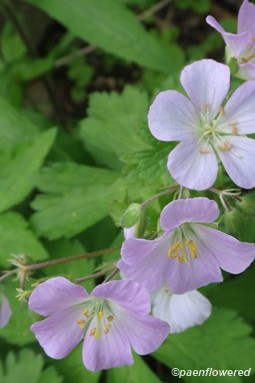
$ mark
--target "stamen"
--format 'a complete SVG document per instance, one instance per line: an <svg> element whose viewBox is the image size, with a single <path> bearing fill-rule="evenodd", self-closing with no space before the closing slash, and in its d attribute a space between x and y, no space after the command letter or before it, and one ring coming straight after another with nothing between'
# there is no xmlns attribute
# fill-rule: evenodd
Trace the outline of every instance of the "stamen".
<svg viewBox="0 0 255 383"><path fill-rule="evenodd" d="M98 314L99 318L105 317L104 316L104 312L103 311L99 311Z"/></svg>
<svg viewBox="0 0 255 383"><path fill-rule="evenodd" d="M167 256L172 259L177 257L178 256L180 251L182 251L180 242L176 242L175 244L169 247Z"/></svg>
<svg viewBox="0 0 255 383"><path fill-rule="evenodd" d="M209 154L210 152L210 150L206 149L201 149L199 152L202 154Z"/></svg>
<svg viewBox="0 0 255 383"><path fill-rule="evenodd" d="M218 149L223 152L226 151L230 150L231 146L228 142L226 142L225 140L224 145L220 145L219 144Z"/></svg>
<svg viewBox="0 0 255 383"><path fill-rule="evenodd" d="M108 334L111 328L111 325L110 324L106 324L104 327L104 334Z"/></svg>
<svg viewBox="0 0 255 383"><path fill-rule="evenodd" d="M107 318L108 322L112 322L114 318L112 315L109 315Z"/></svg>
<svg viewBox="0 0 255 383"><path fill-rule="evenodd" d="M194 240L189 240L187 243L188 248L189 246L190 253L192 258L194 259L198 258L197 252L197 248L193 241Z"/></svg>
<svg viewBox="0 0 255 383"><path fill-rule="evenodd" d="M90 336L92 336L96 337L97 333L97 328L95 327L93 328L92 328L90 332Z"/></svg>
<svg viewBox="0 0 255 383"><path fill-rule="evenodd" d="M206 103L204 107L205 113L208 113L209 111L209 105Z"/></svg>
<svg viewBox="0 0 255 383"><path fill-rule="evenodd" d="M187 263L184 258L184 257L179 255L177 259L178 263L180 264L185 263Z"/></svg>
<svg viewBox="0 0 255 383"><path fill-rule="evenodd" d="M235 126L233 126L232 130L232 134L235 135L237 135L238 131L238 128Z"/></svg>
<svg viewBox="0 0 255 383"><path fill-rule="evenodd" d="M89 310L88 309L84 309L83 311L83 315L87 317L88 319L89 317Z"/></svg>
<svg viewBox="0 0 255 383"><path fill-rule="evenodd" d="M85 320L77 320L76 322L79 326L82 330L85 326L86 322Z"/></svg>

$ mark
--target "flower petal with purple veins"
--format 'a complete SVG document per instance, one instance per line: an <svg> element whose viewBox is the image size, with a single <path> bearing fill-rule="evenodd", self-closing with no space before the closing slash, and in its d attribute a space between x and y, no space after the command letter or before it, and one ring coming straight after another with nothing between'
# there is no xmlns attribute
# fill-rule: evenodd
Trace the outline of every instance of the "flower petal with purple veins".
<svg viewBox="0 0 255 383"><path fill-rule="evenodd" d="M227 140L229 147L227 150L218 150L219 156L229 176L235 183L237 185L245 189L252 189L255 185L255 169L254 165L255 161L255 140L246 137L238 136L228 136Z"/></svg>
<svg viewBox="0 0 255 383"><path fill-rule="evenodd" d="M183 141L169 154L167 166L172 177L180 184L188 188L198 190L204 190L211 187L217 178L218 166L218 162L212 147L208 145L204 146L197 145L197 143L192 141Z"/></svg>
<svg viewBox="0 0 255 383"><path fill-rule="evenodd" d="M221 131L227 134L231 134L235 135L240 134L248 134L255 133L255 107L254 109L255 101L255 81L248 81L241 85L231 96L227 102L224 108L224 114L221 119ZM255 64L254 67L255 70Z"/></svg>
<svg viewBox="0 0 255 383"><path fill-rule="evenodd" d="M208 122L215 118L229 90L230 84L230 69L225 65L209 59L207 60L203 60L197 61L185 67L181 74L181 82L185 90L193 104L199 112L204 114L208 117Z"/></svg>
<svg viewBox="0 0 255 383"><path fill-rule="evenodd" d="M67 309L63 311L58 312L39 322L34 323L31 327L31 331L35 334L36 338L41 346L44 350L46 354L52 358L57 359L61 359L68 355L77 344L83 339L84 335L84 328L77 323L78 320L83 317L81 308L71 308Z"/></svg>
<svg viewBox="0 0 255 383"><path fill-rule="evenodd" d="M222 269L233 274L238 274L244 271L253 262L255 253L255 245L251 243L240 242L235 238L229 235L212 228L201 225L197 225L196 230L196 234L199 239L199 242L203 245L207 252L211 254L211 256L215 258Z"/></svg>
<svg viewBox="0 0 255 383"><path fill-rule="evenodd" d="M84 287L75 284L62 277L55 277L57 278L52 278L43 283L39 284L35 290L32 293L29 300L29 309L36 312L41 315L44 316L52 315L53 314L66 309L72 305L76 305L80 302L82 302L88 297L88 293L86 291Z"/></svg>
<svg viewBox="0 0 255 383"><path fill-rule="evenodd" d="M149 128L154 137L162 141L177 141L195 138L195 122L197 118L197 113L193 105L187 98L177 91L172 90L161 92L155 99L149 110L148 117Z"/></svg>
<svg viewBox="0 0 255 383"><path fill-rule="evenodd" d="M172 230L173 221L176 227L186 222L200 222L209 223L213 221L218 217L219 213L218 205L214 200L210 200L204 197L198 197L191 199L181 199L173 201L169 204L165 206L161 213L160 219L160 223L161 227L165 230Z"/></svg>

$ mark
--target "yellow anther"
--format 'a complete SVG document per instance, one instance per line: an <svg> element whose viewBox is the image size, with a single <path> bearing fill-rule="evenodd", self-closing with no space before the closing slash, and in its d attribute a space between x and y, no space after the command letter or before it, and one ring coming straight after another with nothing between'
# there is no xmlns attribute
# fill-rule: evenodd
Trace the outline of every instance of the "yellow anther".
<svg viewBox="0 0 255 383"><path fill-rule="evenodd" d="M84 309L83 311L83 315L87 317L88 319L89 317L89 310L88 309Z"/></svg>
<svg viewBox="0 0 255 383"><path fill-rule="evenodd" d="M111 328L111 325L109 324L108 324L104 326L104 334L110 333L109 332Z"/></svg>
<svg viewBox="0 0 255 383"><path fill-rule="evenodd" d="M96 337L97 332L97 328L95 327L93 328L92 328L90 332L90 336L92 336Z"/></svg>
<svg viewBox="0 0 255 383"><path fill-rule="evenodd" d="M177 259L179 264L183 263L187 263L184 258L184 257L179 255Z"/></svg>
<svg viewBox="0 0 255 383"><path fill-rule="evenodd" d="M237 135L238 131L238 130L237 126L233 126L232 129L232 133L233 135Z"/></svg>
<svg viewBox="0 0 255 383"><path fill-rule="evenodd" d="M114 318L112 315L109 315L107 318L108 322L112 322Z"/></svg>
<svg viewBox="0 0 255 383"><path fill-rule="evenodd" d="M224 116L225 113L224 108L225 107L221 106L219 112L220 115L223 116Z"/></svg>
<svg viewBox="0 0 255 383"><path fill-rule="evenodd" d="M225 140L224 145L219 145L218 148L219 150L225 152L223 151L227 151L230 150L231 146L228 142L227 143Z"/></svg>
<svg viewBox="0 0 255 383"><path fill-rule="evenodd" d="M193 241L191 240L190 239L187 243L188 246L190 250L191 257L194 259L196 259L198 257L197 252L197 248Z"/></svg>
<svg viewBox="0 0 255 383"><path fill-rule="evenodd" d="M210 150L206 149L201 149L199 152L202 154L209 154L210 152Z"/></svg>
<svg viewBox="0 0 255 383"><path fill-rule="evenodd" d="M98 315L100 318L104 317L104 312L102 311L100 311L99 310Z"/></svg>
<svg viewBox="0 0 255 383"><path fill-rule="evenodd" d="M82 330L84 328L86 323L85 320L77 320L76 322L79 326Z"/></svg>

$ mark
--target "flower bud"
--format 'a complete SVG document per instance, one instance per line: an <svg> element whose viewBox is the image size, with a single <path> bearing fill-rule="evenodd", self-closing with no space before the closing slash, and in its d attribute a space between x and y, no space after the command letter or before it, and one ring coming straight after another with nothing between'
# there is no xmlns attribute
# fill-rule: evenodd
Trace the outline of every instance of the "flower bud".
<svg viewBox="0 0 255 383"><path fill-rule="evenodd" d="M240 211L236 209L232 209L231 211L226 211L224 214L223 218L225 226L228 232L233 233L239 233L243 225L243 221L242 216Z"/></svg>
<svg viewBox="0 0 255 383"><path fill-rule="evenodd" d="M247 194L241 197L240 200L241 201L237 201L236 206L242 211L248 215L253 215L255 212L255 193L247 193Z"/></svg>
<svg viewBox="0 0 255 383"><path fill-rule="evenodd" d="M142 211L141 205L137 203L132 203L126 210L122 216L120 222L122 227L128 228L131 227L137 223L140 218Z"/></svg>

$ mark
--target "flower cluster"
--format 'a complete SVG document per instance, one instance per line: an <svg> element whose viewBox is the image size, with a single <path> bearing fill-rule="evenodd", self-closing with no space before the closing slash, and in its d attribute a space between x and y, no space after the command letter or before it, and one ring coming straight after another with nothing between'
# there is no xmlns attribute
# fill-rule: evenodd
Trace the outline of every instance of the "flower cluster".
<svg viewBox="0 0 255 383"><path fill-rule="evenodd" d="M126 211L123 221L127 223L124 233L125 237L121 250L121 258L117 265L121 272L122 280L107 281L97 286L90 294L81 286L61 277L52 278L36 286L29 299L29 309L46 318L33 324L31 328L46 354L55 359L64 358L83 339L83 363L88 370L95 371L133 363L132 349L141 356L155 351L170 333L178 333L192 326L202 324L211 314L211 304L197 289L210 283L223 281L221 269L232 274L242 273L253 261L255 256L255 244L241 242L235 238L215 228L214 222L220 213L217 203L205 197L183 198L180 192L179 198L167 204L160 214L160 228L152 240L142 230L137 231L140 215L144 213L142 205L135 203ZM187 96L174 90L168 90L157 95L148 112L148 125L151 133L157 140L181 142L170 153L166 165L172 177L180 186L198 191L209 189L217 181L218 167L223 165L231 180L242 188L249 189L255 187L255 140L246 136L255 132L255 73L255 6L245 0L238 15L238 35L227 33L210 15L206 21L221 33L227 45L227 61L234 58L238 65L238 76L251 80L244 83L229 96L231 73L228 66L209 59L194 62L183 69L180 80ZM7 323L11 315L10 306L3 295L0 307L0 328Z"/></svg>

